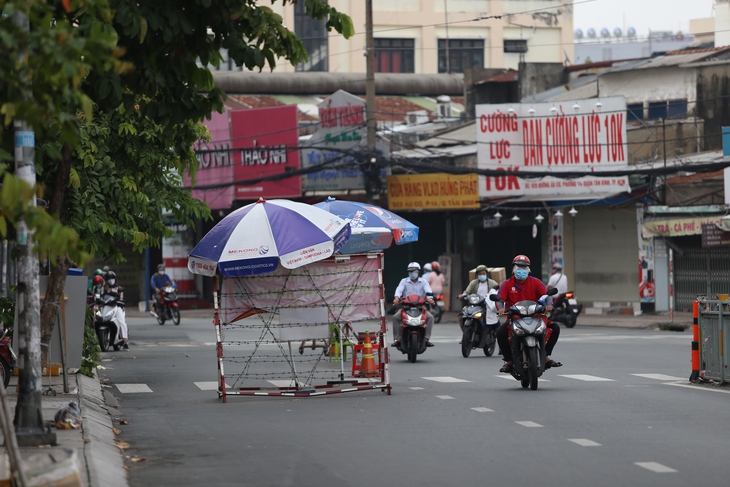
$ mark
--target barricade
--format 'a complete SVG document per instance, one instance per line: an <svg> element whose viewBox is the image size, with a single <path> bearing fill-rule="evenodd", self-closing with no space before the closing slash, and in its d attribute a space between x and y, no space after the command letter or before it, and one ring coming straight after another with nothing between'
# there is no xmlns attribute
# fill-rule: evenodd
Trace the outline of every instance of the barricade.
<svg viewBox="0 0 730 487"><path fill-rule="evenodd" d="M726 352L730 351L730 300L726 299L720 300L709 300L704 297L698 297L696 303L698 314L696 332L693 332L692 352L693 356L693 369L690 380L694 382L703 379L713 380L723 383L730 379L730 355Z"/></svg>

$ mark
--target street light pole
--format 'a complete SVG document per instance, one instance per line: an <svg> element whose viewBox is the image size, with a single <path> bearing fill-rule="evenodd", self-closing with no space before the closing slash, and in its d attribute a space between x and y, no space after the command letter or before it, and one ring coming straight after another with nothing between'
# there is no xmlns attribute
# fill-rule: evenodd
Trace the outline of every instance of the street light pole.
<svg viewBox="0 0 730 487"><path fill-rule="evenodd" d="M18 318L17 324L19 349L18 365L19 371L19 392L14 421L18 446L34 446L57 443L55 433L44 431L41 407L41 361L39 271L38 257L34 251L33 233L28 227L25 221L20 220L17 227L17 263L18 275L16 305ZM37 183L34 162L35 148L34 130L24 121L17 119L14 123L15 139L14 147L15 169L15 177L33 187ZM24 12L17 12L12 20L25 32L29 32L29 18ZM35 206L36 201L34 196L28 205ZM24 64L27 58L23 55L19 61Z"/></svg>
<svg viewBox="0 0 730 487"><path fill-rule="evenodd" d="M375 84L375 77L374 73L375 65L374 36L373 38L373 23L372 0L366 0L366 112L367 136L367 159L363 166L364 183L367 197L369 203L375 203L376 193L375 188L379 187L379 169L376 163L377 159L376 148L376 132L377 128L376 121Z"/></svg>

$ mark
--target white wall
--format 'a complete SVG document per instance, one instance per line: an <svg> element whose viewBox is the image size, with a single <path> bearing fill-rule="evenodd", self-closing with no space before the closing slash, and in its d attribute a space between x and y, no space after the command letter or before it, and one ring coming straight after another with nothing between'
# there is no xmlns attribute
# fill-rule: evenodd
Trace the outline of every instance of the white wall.
<svg viewBox="0 0 730 487"><path fill-rule="evenodd" d="M676 67L643 69L627 72L609 73L599 78L600 96L625 96L627 104L643 102L680 99L685 99L689 100L688 111L694 111L693 101L696 100L696 69L683 69Z"/></svg>
<svg viewBox="0 0 730 487"><path fill-rule="evenodd" d="M730 3L717 1L715 5L715 47L722 47L730 45Z"/></svg>

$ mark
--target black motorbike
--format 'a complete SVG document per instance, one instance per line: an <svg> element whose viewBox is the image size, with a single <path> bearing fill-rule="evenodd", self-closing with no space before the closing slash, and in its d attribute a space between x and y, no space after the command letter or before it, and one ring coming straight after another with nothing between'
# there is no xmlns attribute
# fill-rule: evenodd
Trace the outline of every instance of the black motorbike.
<svg viewBox="0 0 730 487"><path fill-rule="evenodd" d="M499 322L493 325L486 325L486 297L478 294L473 294L463 297L465 304L462 310L463 322L463 333L461 347L462 354L464 358L469 358L472 349L482 348L486 356L492 356L494 352L496 344L496 331L499 326Z"/></svg>
<svg viewBox="0 0 730 487"><path fill-rule="evenodd" d="M576 301L573 290L566 293L558 295L553 299L553 310L549 316L549 320L552 321L564 324L567 328L573 328L576 324L577 318L584 307Z"/></svg>
<svg viewBox="0 0 730 487"><path fill-rule="evenodd" d="M427 303L427 308L430 313L434 316L434 323L440 323L444 312L444 307L443 294L438 294L434 296L434 304Z"/></svg>

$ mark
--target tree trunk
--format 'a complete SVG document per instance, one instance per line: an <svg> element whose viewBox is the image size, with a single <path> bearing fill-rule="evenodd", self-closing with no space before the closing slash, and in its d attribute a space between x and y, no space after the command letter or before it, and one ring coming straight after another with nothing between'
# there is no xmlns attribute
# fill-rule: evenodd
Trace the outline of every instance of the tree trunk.
<svg viewBox="0 0 730 487"><path fill-rule="evenodd" d="M64 298L64 290L67 272L72 263L66 258L60 258L51 267L45 297L41 310L41 343L49 345L48 347L42 347L42 365L46 365L52 334L59 315L61 302ZM62 150L62 158L57 169L56 178L49 204L48 212L59 217L62 209L66 190L69 183L72 154L70 149L65 146Z"/></svg>

